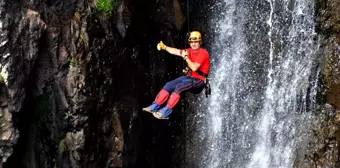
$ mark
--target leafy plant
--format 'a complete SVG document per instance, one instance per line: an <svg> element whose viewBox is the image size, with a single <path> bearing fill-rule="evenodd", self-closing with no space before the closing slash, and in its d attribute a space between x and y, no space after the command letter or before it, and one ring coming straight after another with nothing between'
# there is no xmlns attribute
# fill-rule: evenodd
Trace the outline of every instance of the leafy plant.
<svg viewBox="0 0 340 168"><path fill-rule="evenodd" d="M97 5L97 10L101 12L104 12L110 16L112 15L113 11L113 10L116 6L116 0L98 0Z"/></svg>

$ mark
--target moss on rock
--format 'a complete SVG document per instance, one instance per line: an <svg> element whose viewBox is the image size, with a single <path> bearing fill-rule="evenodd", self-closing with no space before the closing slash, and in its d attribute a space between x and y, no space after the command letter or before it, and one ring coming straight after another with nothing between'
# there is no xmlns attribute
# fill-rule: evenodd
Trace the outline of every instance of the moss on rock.
<svg viewBox="0 0 340 168"><path fill-rule="evenodd" d="M112 16L113 13L116 8L117 3L116 0L99 0L97 3L97 10L101 12L105 12L108 16Z"/></svg>

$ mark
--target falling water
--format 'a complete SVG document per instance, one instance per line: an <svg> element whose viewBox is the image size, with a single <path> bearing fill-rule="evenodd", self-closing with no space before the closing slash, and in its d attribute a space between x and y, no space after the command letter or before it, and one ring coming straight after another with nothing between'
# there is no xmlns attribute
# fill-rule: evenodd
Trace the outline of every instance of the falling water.
<svg viewBox="0 0 340 168"><path fill-rule="evenodd" d="M303 148L309 134L310 123L314 120L312 111L315 107L316 84L319 60L316 54L317 48L314 18L314 0L269 0L265 1L249 0L221 0L215 5L216 9L212 24L216 26L213 31L215 37L215 44L211 50L212 62L211 80L212 94L210 98L203 101L206 107L199 112L200 120L197 124L198 130L194 134L194 141L188 149L188 163L189 167L229 168L284 168L293 167L297 157L298 150Z"/></svg>

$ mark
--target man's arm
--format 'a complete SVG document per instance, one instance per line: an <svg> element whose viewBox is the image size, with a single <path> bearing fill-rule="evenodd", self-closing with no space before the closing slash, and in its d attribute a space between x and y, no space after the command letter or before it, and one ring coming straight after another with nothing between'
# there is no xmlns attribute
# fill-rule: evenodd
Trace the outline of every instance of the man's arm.
<svg viewBox="0 0 340 168"><path fill-rule="evenodd" d="M199 63L193 62L193 61L189 59L188 54L188 53L185 49L182 53L180 49L170 47L166 47L165 50L171 54L183 57L183 58L186 62L189 68L193 71L197 71L198 69L201 65Z"/></svg>
<svg viewBox="0 0 340 168"><path fill-rule="evenodd" d="M169 53L174 55L183 57L180 52L180 49L175 48L166 46L165 48L165 52L166 51Z"/></svg>
<svg viewBox="0 0 340 168"><path fill-rule="evenodd" d="M196 62L191 61L187 56L184 56L183 58L186 62L189 68L193 71L197 71L201 65L202 64L200 64Z"/></svg>
<svg viewBox="0 0 340 168"><path fill-rule="evenodd" d="M197 71L201 66L202 65L203 65L205 61L209 60L209 57L207 52L204 51L206 50L201 50L200 52L199 50L199 55L196 57L195 62L194 62L187 57L185 56L183 56L184 60L186 61L189 68L193 71Z"/></svg>
<svg viewBox="0 0 340 168"><path fill-rule="evenodd" d="M160 50L164 50L171 54L178 56L185 58L184 59L187 63L189 68L193 71L197 71L198 69L201 65L198 63L191 61L187 56L188 54L186 50L183 51L185 52L181 52L181 50L179 49L167 46L161 41L157 46L157 49Z"/></svg>
<svg viewBox="0 0 340 168"><path fill-rule="evenodd" d="M159 41L161 42L157 44L157 48L160 52L160 50L164 50L171 54L179 56L182 56L180 51L179 49L167 46L161 41Z"/></svg>

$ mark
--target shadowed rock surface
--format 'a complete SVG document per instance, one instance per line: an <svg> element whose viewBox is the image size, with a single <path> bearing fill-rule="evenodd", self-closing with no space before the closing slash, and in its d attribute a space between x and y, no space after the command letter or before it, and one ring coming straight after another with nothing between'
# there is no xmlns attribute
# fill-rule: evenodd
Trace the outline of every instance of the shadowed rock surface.
<svg viewBox="0 0 340 168"><path fill-rule="evenodd" d="M66 1L61 0L53 1L2 1L0 3L1 13L1 106L1 156L5 167L97 167L168 167L181 162L181 158L171 158L176 150L181 155L181 147L173 145L180 141L182 132L180 127L181 115L177 114L169 121L159 121L149 114L143 113L140 109L152 102L157 93L167 80L172 79L180 74L183 64L182 60L157 51L155 46L159 40L163 40L167 45L184 47L183 39L187 30L185 15L181 12L185 9L185 4L177 1L135 0L116 0L112 15L97 10L97 1L76 0Z"/></svg>

